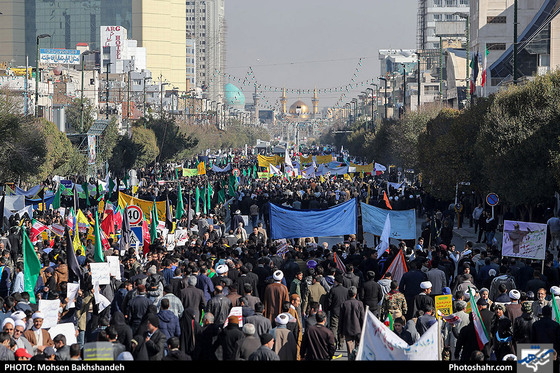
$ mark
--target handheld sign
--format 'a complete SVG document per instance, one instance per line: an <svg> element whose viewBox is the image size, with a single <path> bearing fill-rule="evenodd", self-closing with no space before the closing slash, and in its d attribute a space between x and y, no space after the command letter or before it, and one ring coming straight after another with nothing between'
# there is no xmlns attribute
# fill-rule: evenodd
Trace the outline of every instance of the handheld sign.
<svg viewBox="0 0 560 373"><path fill-rule="evenodd" d="M126 212L128 216L130 226L131 225L137 225L141 223L143 215L143 213L139 206L133 205L132 205L127 208Z"/></svg>

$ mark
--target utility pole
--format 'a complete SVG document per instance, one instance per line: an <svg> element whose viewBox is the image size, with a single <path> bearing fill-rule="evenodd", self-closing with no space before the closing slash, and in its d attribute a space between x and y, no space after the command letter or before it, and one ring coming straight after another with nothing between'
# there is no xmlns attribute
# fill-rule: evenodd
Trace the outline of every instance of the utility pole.
<svg viewBox="0 0 560 373"><path fill-rule="evenodd" d="M421 90L421 67L420 58L421 54L420 49L417 54L417 65L418 63L417 70L417 111L421 110L420 109L421 103L421 98L420 94ZM467 64L468 66L468 61Z"/></svg>
<svg viewBox="0 0 560 373"><path fill-rule="evenodd" d="M109 117L109 74L109 66L112 65L112 62L108 62L106 66L106 118L108 121Z"/></svg>
<svg viewBox="0 0 560 373"><path fill-rule="evenodd" d="M518 40L517 29L518 22L517 20L518 14L518 0L514 0L514 15L513 34L514 32L513 39L513 85L517 85L518 81L517 66Z"/></svg>

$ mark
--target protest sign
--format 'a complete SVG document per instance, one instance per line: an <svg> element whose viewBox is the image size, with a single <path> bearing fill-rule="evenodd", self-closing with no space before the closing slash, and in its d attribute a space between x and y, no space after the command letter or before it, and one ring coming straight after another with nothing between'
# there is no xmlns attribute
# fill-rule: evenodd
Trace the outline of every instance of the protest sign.
<svg viewBox="0 0 560 373"><path fill-rule="evenodd" d="M56 299L57 300L46 300L40 299L38 309L43 313L44 317L42 328L48 329L58 323L58 317L60 305L60 300Z"/></svg>
<svg viewBox="0 0 560 373"><path fill-rule="evenodd" d="M437 311L440 311L443 316L452 315L453 311L452 294L447 294L449 295L441 295L435 296L435 305L437 316L439 318L441 318L438 312Z"/></svg>
<svg viewBox="0 0 560 373"><path fill-rule="evenodd" d="M120 266L119 257L115 256L107 256L106 258L109 265L109 270L110 276L114 276L117 280L121 280L121 273Z"/></svg>
<svg viewBox="0 0 560 373"><path fill-rule="evenodd" d="M58 324L51 327L48 331L52 339L54 339L57 335L61 334L66 337L66 345L69 346L77 342L76 329L73 323L61 323L63 324Z"/></svg>
<svg viewBox="0 0 560 373"><path fill-rule="evenodd" d="M106 285L110 283L110 265L107 261L107 263L89 263L91 270L92 282L94 285L97 281L101 285Z"/></svg>
<svg viewBox="0 0 560 373"><path fill-rule="evenodd" d="M546 246L547 224L532 223L517 221L504 220L502 251L502 256L516 257L529 259L544 260L546 252Z"/></svg>
<svg viewBox="0 0 560 373"><path fill-rule="evenodd" d="M110 342L90 342L84 344L83 351L83 359L86 361L91 361L95 360L100 361L114 360L113 351L113 344Z"/></svg>

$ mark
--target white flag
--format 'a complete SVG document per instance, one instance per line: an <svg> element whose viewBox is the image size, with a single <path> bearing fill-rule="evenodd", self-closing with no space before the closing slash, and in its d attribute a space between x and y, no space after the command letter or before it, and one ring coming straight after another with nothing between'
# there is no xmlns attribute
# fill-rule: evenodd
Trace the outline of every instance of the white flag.
<svg viewBox="0 0 560 373"><path fill-rule="evenodd" d="M376 246L377 252L377 257L380 258L383 254L389 247L389 241L391 229L391 225L389 215L388 213L387 215L382 233L380 240L380 243Z"/></svg>
<svg viewBox="0 0 560 373"><path fill-rule="evenodd" d="M435 361L440 360L439 345L439 323L436 321L419 339L416 343L409 345L392 331L371 312L368 309L364 322L360 344L355 360L428 360Z"/></svg>

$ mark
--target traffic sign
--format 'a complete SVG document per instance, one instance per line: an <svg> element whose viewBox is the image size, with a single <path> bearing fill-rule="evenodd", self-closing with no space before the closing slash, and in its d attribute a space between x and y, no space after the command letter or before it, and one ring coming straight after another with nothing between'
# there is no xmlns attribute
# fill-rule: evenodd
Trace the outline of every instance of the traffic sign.
<svg viewBox="0 0 560 373"><path fill-rule="evenodd" d="M127 211L126 210L128 216L129 222L131 226L140 224L141 223L143 215L143 211L139 207L135 205L130 205L132 206L128 206Z"/></svg>
<svg viewBox="0 0 560 373"><path fill-rule="evenodd" d="M240 170L238 168L234 168L233 171L232 170L234 176L239 177L240 175Z"/></svg>
<svg viewBox="0 0 560 373"><path fill-rule="evenodd" d="M143 237L142 226L138 226L140 227L131 227L131 236L130 234L131 241L131 245L133 245L137 242L140 244L138 245L143 245Z"/></svg>
<svg viewBox="0 0 560 373"><path fill-rule="evenodd" d="M499 198L497 194L495 193L489 193L486 197L486 203L490 206L494 207L494 206L498 205L499 201Z"/></svg>

